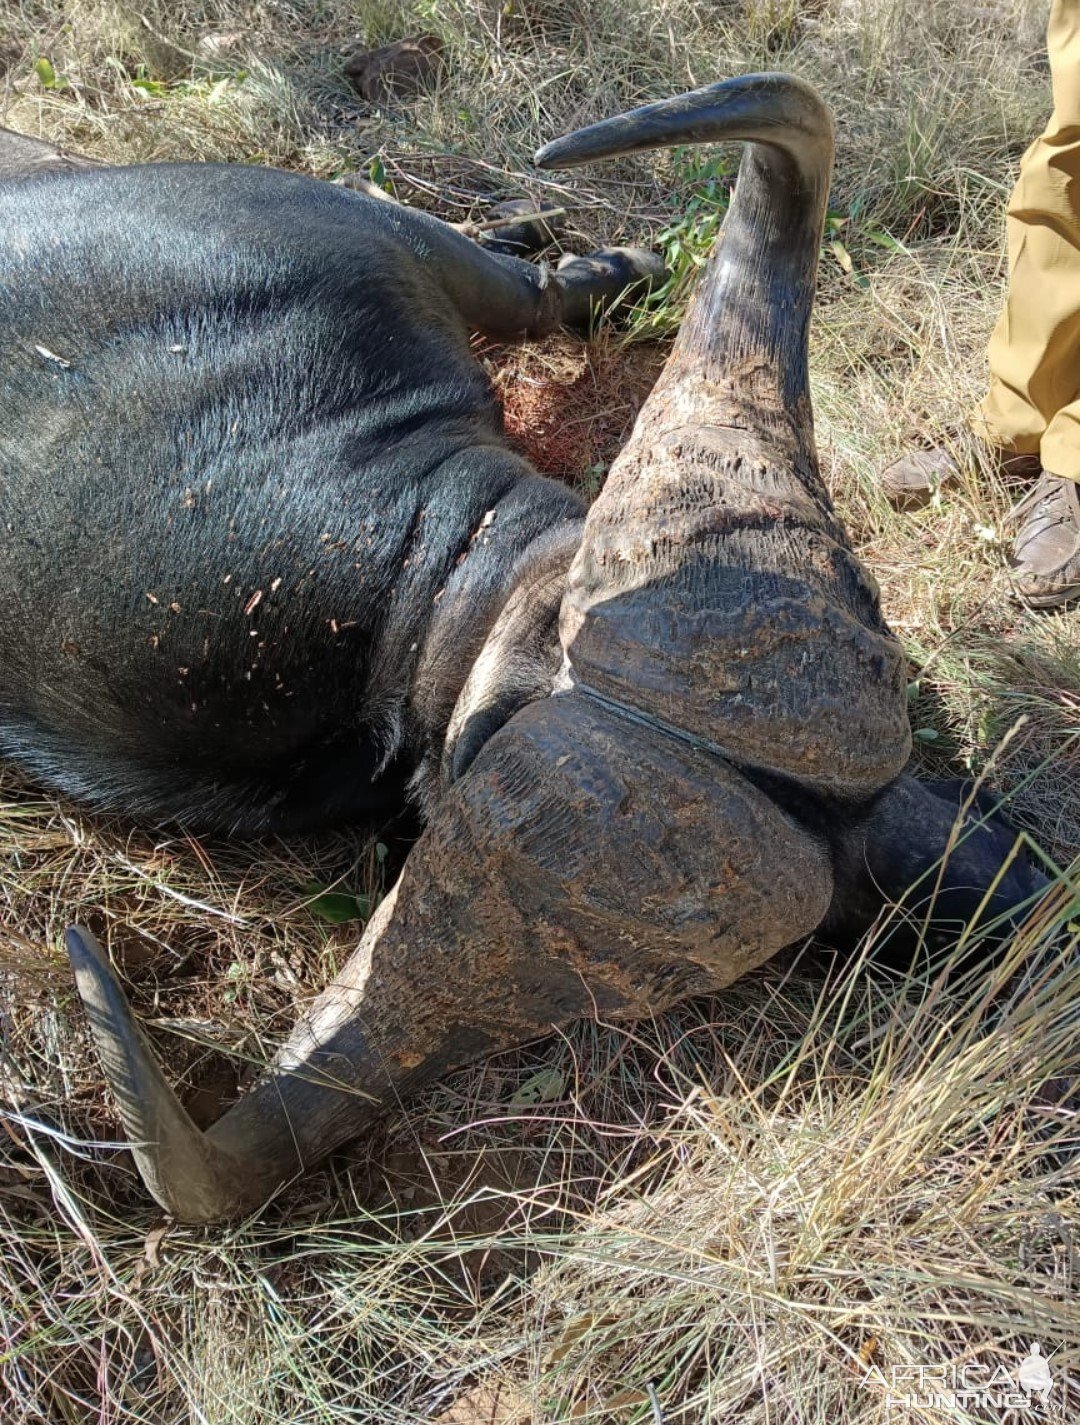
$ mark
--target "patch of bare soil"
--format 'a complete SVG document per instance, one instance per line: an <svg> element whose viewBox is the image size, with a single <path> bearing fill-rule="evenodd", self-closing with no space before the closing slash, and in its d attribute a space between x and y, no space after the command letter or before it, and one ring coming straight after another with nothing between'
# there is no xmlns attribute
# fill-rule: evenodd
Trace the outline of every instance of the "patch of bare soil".
<svg viewBox="0 0 1080 1425"><path fill-rule="evenodd" d="M543 473L563 479L589 498L595 497L612 460L625 442L635 420L666 359L667 347L659 342L622 343L601 340L585 343L566 334L557 334L541 342L522 346L481 343L477 352L503 405L505 430L514 445Z"/></svg>

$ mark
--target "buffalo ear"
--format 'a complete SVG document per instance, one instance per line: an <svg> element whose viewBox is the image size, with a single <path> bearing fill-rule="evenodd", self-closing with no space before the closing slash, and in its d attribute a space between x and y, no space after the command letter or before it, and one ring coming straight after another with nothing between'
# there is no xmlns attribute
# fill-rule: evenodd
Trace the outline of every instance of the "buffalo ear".
<svg viewBox="0 0 1080 1425"><path fill-rule="evenodd" d="M907 772L898 777L858 815L842 814L830 834L834 856L834 896L819 937L838 948L851 948L890 908L898 908L873 958L906 969L917 954L949 948L968 927L976 930L981 954L1004 942L1048 884L991 796L962 781L922 782Z"/></svg>

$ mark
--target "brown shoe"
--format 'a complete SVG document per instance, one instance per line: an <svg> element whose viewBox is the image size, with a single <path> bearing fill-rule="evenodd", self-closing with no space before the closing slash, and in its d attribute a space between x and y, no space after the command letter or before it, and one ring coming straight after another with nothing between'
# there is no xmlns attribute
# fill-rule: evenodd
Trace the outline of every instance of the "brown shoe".
<svg viewBox="0 0 1080 1425"><path fill-rule="evenodd" d="M1080 594L1080 487L1076 482L1044 472L1035 486L1013 509L1009 518L1022 521L1013 549L1013 572L1017 591L1034 608L1053 608Z"/></svg>
<svg viewBox="0 0 1080 1425"><path fill-rule="evenodd" d="M880 478L880 484L888 500L898 509L915 509L926 505L939 490L959 481L961 469L952 445L938 445L910 451L883 469ZM1011 451L995 450L994 455L999 471L1008 478L1034 477L1042 471L1037 455L1017 455Z"/></svg>
<svg viewBox="0 0 1080 1425"><path fill-rule="evenodd" d="M882 490L889 502L899 509L914 509L926 506L939 489L958 480L960 475L960 467L952 451L942 446L911 450L884 468L879 477Z"/></svg>

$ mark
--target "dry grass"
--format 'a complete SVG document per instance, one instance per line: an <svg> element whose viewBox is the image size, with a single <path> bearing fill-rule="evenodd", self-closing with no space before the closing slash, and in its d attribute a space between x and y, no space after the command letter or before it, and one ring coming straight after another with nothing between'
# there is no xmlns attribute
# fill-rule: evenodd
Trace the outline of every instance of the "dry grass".
<svg viewBox="0 0 1080 1425"><path fill-rule="evenodd" d="M0 783L3 1147L0 1157L0 1415L8 1422L519 1422L993 1422L994 1408L890 1407L866 1367L1016 1364L1032 1338L1054 1351L1059 1419L1080 1410L1080 1226L1071 1111L1047 1106L1046 1081L1076 1075L1080 975L1074 857L1080 842L1080 630L1075 611L1036 618L1011 603L1004 557L1009 493L984 470L927 512L896 517L875 492L874 472L912 427L953 426L981 391L985 341L1001 295L1000 213L1014 162L1048 107L1039 3L925 0L327 0L147 0L11 0L0 15L6 122L107 159L212 158L283 164L330 177L379 160L400 196L456 218L522 189L567 203L574 243L657 236L687 269L701 238L680 216L710 179L699 155L672 154L541 180L525 162L539 141L585 120L740 69L787 66L819 83L837 110L840 144L833 207L844 252L826 252L813 358L819 437L833 488L913 657L913 719L931 766L985 772L1062 874L1003 965L937 980L787 957L724 994L630 1031L593 1024L459 1075L248 1222L221 1231L161 1230L125 1158L57 945L64 923L83 918L106 938L161 1049L203 1118L213 1118L355 941L356 925L330 927L312 911L312 883L358 889L378 881L381 863L362 836L243 848L157 835L89 817L4 773ZM626 356L609 336L583 357L557 342L538 356L489 354L522 434L547 421L542 457L594 486L638 398L651 354ZM443 36L449 63L436 93L380 113L362 105L340 80L343 52L423 29ZM681 287L630 334L661 334L677 320ZM45 57L62 87L44 88L33 66Z"/></svg>

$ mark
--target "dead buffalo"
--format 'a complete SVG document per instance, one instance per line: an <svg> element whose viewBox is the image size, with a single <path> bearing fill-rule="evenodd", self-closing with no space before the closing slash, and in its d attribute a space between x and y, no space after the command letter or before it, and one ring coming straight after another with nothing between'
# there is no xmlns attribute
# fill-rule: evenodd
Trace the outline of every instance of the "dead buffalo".
<svg viewBox="0 0 1080 1425"><path fill-rule="evenodd" d="M258 1085L203 1135L169 1089L104 957L85 931L68 932L68 949L121 1116L149 1190L177 1218L209 1221L257 1203L430 1076L583 1015L638 1016L730 981L811 931L856 932L950 852L929 883L939 919L1010 912L1039 887L1003 825L909 775L904 653L881 616L875 583L854 554L817 471L807 379L807 340L832 154L832 121L816 93L789 76L735 78L591 127L540 150L540 165L563 166L661 145L737 140L747 144L727 221L666 369L591 510L507 448L490 388L468 352L470 328L509 337L585 320L592 306L655 268L645 255L623 249L575 260L556 272L487 252L433 218L306 178L242 167L182 165L89 169L14 146L2 204L0 749L61 791L134 816L254 834L381 816L410 799L427 826L341 975L317 998Z"/></svg>

